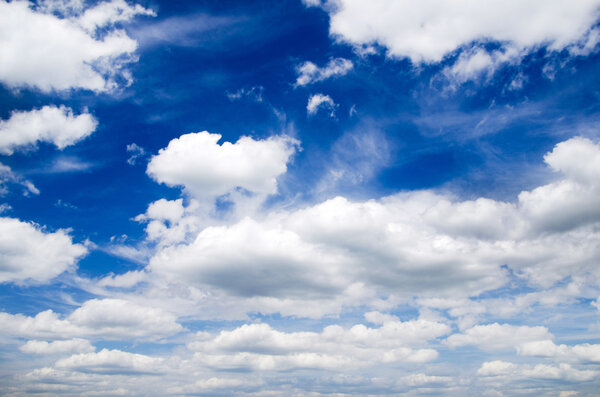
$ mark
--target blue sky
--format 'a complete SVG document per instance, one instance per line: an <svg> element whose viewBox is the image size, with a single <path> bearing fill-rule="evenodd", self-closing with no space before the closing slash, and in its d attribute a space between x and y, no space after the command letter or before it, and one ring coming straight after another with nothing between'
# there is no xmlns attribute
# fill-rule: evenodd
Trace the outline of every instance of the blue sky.
<svg viewBox="0 0 600 397"><path fill-rule="evenodd" d="M534 396L595 396L600 386L600 185L599 82L600 1L519 0L489 1L300 0L280 1L166 1L0 0L0 380L2 395L205 396L437 395Z"/></svg>

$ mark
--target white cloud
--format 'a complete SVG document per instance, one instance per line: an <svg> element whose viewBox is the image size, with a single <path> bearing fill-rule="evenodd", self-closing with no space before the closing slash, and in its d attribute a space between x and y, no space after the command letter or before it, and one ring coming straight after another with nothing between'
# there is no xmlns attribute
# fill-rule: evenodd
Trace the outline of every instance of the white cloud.
<svg viewBox="0 0 600 397"><path fill-rule="evenodd" d="M172 140L166 148L162 149L153 157L148 165L147 172L153 179L168 186L182 186L194 197L206 200L232 192L235 188L242 188L254 193L267 195L277 193L277 178L286 172L288 163L298 147L298 141L286 136L276 136L263 140L255 140L249 137L240 137L236 143L225 142L219 146L221 135L205 132L191 133Z"/></svg>
<svg viewBox="0 0 600 397"><path fill-rule="evenodd" d="M220 369L230 369L272 370L281 371L303 368L322 369L333 369L354 368L375 365L379 363L403 362L418 363L430 361L437 358L437 351L430 349L413 349L411 345L420 344L447 334L451 329L444 324L421 319L403 322L395 318L390 318L379 328L369 328L361 324L345 329L337 325L325 327L321 333L311 332L287 332L278 331L265 324L247 324L230 331L222 331L216 335L199 332L196 341L188 344L188 348L198 352L195 356L195 360L209 367Z"/></svg>
<svg viewBox="0 0 600 397"><path fill-rule="evenodd" d="M312 62L308 61L297 67L298 76L296 82L296 86L302 86L325 80L332 77L342 76L348 73L354 66L351 61L343 58L333 58L323 67L319 67Z"/></svg>
<svg viewBox="0 0 600 397"><path fill-rule="evenodd" d="M524 326L515 326L507 324L502 324L495 323L486 325L478 325L466 330L464 333L451 335L446 341L447 345L452 348L469 345L474 345L483 350L504 350L517 348L517 346L527 342L551 339L552 337L547 328L539 326L534 327Z"/></svg>
<svg viewBox="0 0 600 397"><path fill-rule="evenodd" d="M62 106L45 106L40 109L20 112L12 112L9 119L0 121L0 153L10 155L16 150L35 148L39 142L46 142L54 144L57 148L61 149L74 144L88 136L96 129L98 123L94 117L87 112L74 116L72 109Z"/></svg>
<svg viewBox="0 0 600 397"><path fill-rule="evenodd" d="M597 378L600 373L599 371L591 370L581 370L574 368L568 364L561 363L558 367L543 364L539 364L532 368L522 369L522 375L526 378L544 379L555 380L563 380L576 382L589 381Z"/></svg>
<svg viewBox="0 0 600 397"><path fill-rule="evenodd" d="M87 250L82 244L73 244L71 237L63 229L50 233L36 225L12 218L2 217L0 221L0 282L31 283L44 283L64 272L74 269L78 259L87 254Z"/></svg>
<svg viewBox="0 0 600 397"><path fill-rule="evenodd" d="M317 113L321 109L325 109L330 111L330 116L334 117L335 110L337 106L333 100L329 95L317 94L313 94L309 99L307 105L307 111L308 115L313 115Z"/></svg>
<svg viewBox="0 0 600 397"><path fill-rule="evenodd" d="M329 0L322 5L330 14L330 34L339 40L358 46L368 46L376 43L386 47L390 56L410 58L414 62L438 62L446 55L475 41L495 41L508 44L523 49L546 45L552 50L561 50L582 40L589 41L587 34L597 20L600 2L596 0L584 0L573 4L558 0L494 0L483 3L475 0L459 1L427 0L416 3L409 0L375 0L367 2L356 0ZM306 5L321 5L315 1L309 1Z"/></svg>
<svg viewBox="0 0 600 397"><path fill-rule="evenodd" d="M600 256L596 223L600 221L600 207L597 200L600 177L595 176L593 156L600 152L599 146L587 140L573 139L558 146L546 160L552 164L565 157L584 162L577 174L565 166L564 179L521 193L516 202L511 203L482 198L458 202L449 196L426 191L407 192L377 200L354 202L338 197L304 209L277 211L256 219L246 218L228 225L199 227L195 236L192 228L186 225L186 233L176 233L178 224L190 217L186 215L176 222L167 248L161 249L150 261L149 270L168 280L234 297L255 297L245 303L266 305L274 310L287 310L286 299L296 303L300 300L320 301L329 299L329 304L308 306L329 310L344 303L337 298L356 302L376 296L393 299L395 295L462 299L500 287L508 280L505 265L532 285L548 287L567 276L598 277L597 270L593 265ZM551 303L551 296L531 295L512 305L512 310L539 302ZM465 307L465 313L454 312L458 316L486 312L491 304L481 308ZM556 290L557 296L567 300L574 292ZM168 236L167 220L161 220L164 233L155 236ZM575 147L585 148L587 156L567 149ZM181 213L181 202L168 204L177 209L175 218ZM566 184L574 188L566 193L559 188ZM267 304L261 298L276 298ZM353 292L358 287L361 298Z"/></svg>
<svg viewBox="0 0 600 397"><path fill-rule="evenodd" d="M29 1L17 1L7 2L3 0L0 3L0 37L3 44L0 48L0 57L3 61L0 65L0 80L10 87L34 87L47 92L53 90L64 90L72 88L81 88L97 91L105 91L115 88L119 80L130 80L129 74L123 67L134 59L133 54L138 44L122 30L113 28L114 22L126 22L138 14L153 15L153 12L138 6L133 7L121 0L117 0L101 3L81 14L82 8L69 6L55 2L41 3L39 8L33 8ZM101 38L95 32L96 28L103 28ZM62 17L52 14L57 10L62 11Z"/></svg>
<svg viewBox="0 0 600 397"><path fill-rule="evenodd" d="M481 376L499 376L508 375L513 373L517 370L518 366L512 363L499 360L495 360L497 361L484 362L477 372Z"/></svg>
<svg viewBox="0 0 600 397"><path fill-rule="evenodd" d="M91 345L88 340L75 338L76 339L64 340L59 340L50 342L37 340L30 340L19 348L21 352L29 354L48 355L52 355L70 353L89 353L94 351L95 347Z"/></svg>
<svg viewBox="0 0 600 397"><path fill-rule="evenodd" d="M97 286L104 287L131 288L144 281L147 277L147 273L140 271L131 271L123 274L117 275L112 274L101 279L97 282Z"/></svg>
<svg viewBox="0 0 600 397"><path fill-rule="evenodd" d="M417 387L426 385L443 384L450 382L452 379L451 377L443 376L432 376L420 373L402 377L397 383L402 386Z"/></svg>
<svg viewBox="0 0 600 397"><path fill-rule="evenodd" d="M94 33L96 29L114 25L116 23L129 21L138 15L155 16L154 11L145 8L138 4L131 6L124 0L108 0L100 3L94 7L88 9L76 19L78 24L90 33Z"/></svg>
<svg viewBox="0 0 600 397"><path fill-rule="evenodd" d="M581 370L564 363L555 366L540 364L533 366L515 364L503 361L492 361L490 362L484 362L477 372L481 377L497 377L506 378L513 381L530 379L557 380L577 382L589 381L596 378L600 372L592 370ZM506 379L502 381L506 383Z"/></svg>
<svg viewBox="0 0 600 397"><path fill-rule="evenodd" d="M125 352L118 350L113 350L103 349L97 352L77 354L70 357L58 360L55 364L55 368L62 370L68 370L87 373L110 374L149 374L163 372L165 369L163 365L163 359L144 355Z"/></svg>
<svg viewBox="0 0 600 397"><path fill-rule="evenodd" d="M0 328L5 336L32 338L57 339L81 337L115 340L132 338L147 340L154 340L175 334L184 329L176 321L176 317L162 309L145 306L119 299L93 299L86 302L63 319L60 319L59 315L50 310L43 311L33 317L0 313Z"/></svg>
<svg viewBox="0 0 600 397"><path fill-rule="evenodd" d="M570 346L562 344L556 345L552 340L542 340L525 343L517 347L517 350L520 355L525 356L551 357L563 360L590 363L600 363L600 345L586 344L582 344Z"/></svg>

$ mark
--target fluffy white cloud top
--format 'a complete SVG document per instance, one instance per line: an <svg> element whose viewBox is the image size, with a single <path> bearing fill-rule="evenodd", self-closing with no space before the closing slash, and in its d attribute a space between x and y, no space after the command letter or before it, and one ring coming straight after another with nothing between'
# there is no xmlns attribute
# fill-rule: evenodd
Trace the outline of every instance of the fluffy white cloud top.
<svg viewBox="0 0 600 397"><path fill-rule="evenodd" d="M50 310L40 312L35 316L31 317L18 314L14 315L0 312L0 329L5 337L15 337L57 339L80 337L114 340L129 339L156 340L179 332L184 328L176 322L176 317L162 309L142 305L119 299L93 299L86 302L63 319L56 313Z"/></svg>
<svg viewBox="0 0 600 397"><path fill-rule="evenodd" d="M138 14L153 15L153 11L137 6L131 6L123 0L114 0L101 3L82 13L83 9L78 7L55 7L42 1L37 9L30 1L17 0L9 2L2 0L0 4L0 40L3 44L0 48L0 81L11 87L34 87L44 91L80 88L96 91L106 91L116 87L118 79L131 79L124 66L133 60L133 54L137 47L137 42L131 38L123 31L114 27L114 22L126 22ZM52 12L57 10L64 11L62 17ZM97 35L96 29L101 29L102 33Z"/></svg>
<svg viewBox="0 0 600 397"><path fill-rule="evenodd" d="M507 267L532 285L546 288L568 276L593 279L600 277L595 265L600 257L597 224L600 220L600 180L595 163L600 147L587 139L575 138L560 144L546 157L546 162L563 175L556 181L522 193L514 203L482 198L458 202L449 196L427 191L409 192L366 202L355 202L339 197L302 209L276 211L257 219L247 217L228 225L210 226L199 230L196 237L161 249L150 261L149 270L163 278L236 297L274 298L283 302L287 300L333 300L340 297L374 299L376 290L378 297L409 296L466 298L500 287L508 281ZM318 306L330 311L331 305ZM546 299L541 296L530 300Z"/></svg>
<svg viewBox="0 0 600 397"><path fill-rule="evenodd" d="M298 76L296 82L296 86L302 86L325 80L332 77L342 76L348 73L354 66L350 60L342 58L333 58L325 66L319 67L315 64L309 61L305 62L301 65L297 67Z"/></svg>
<svg viewBox="0 0 600 397"><path fill-rule="evenodd" d="M596 344L580 344L571 346L563 344L557 345L552 340L540 340L526 343L519 346L517 350L520 355L526 356L549 357L569 361L589 363L600 363L600 345Z"/></svg>
<svg viewBox="0 0 600 397"><path fill-rule="evenodd" d="M0 121L0 153L10 155L16 150L35 147L40 142L46 142L54 144L57 148L61 149L74 144L88 136L96 129L98 122L92 115L86 112L75 116L71 108L60 106L46 106L29 111L17 112L12 112L9 119Z"/></svg>
<svg viewBox="0 0 600 397"><path fill-rule="evenodd" d="M298 141L286 136L275 136L262 140L255 140L250 137L241 137L236 143L224 142L218 145L221 135L204 132L186 134L172 140L166 148L160 150L150 161L147 168L148 175L158 182L171 186L181 186L194 197L205 200L214 198L231 192L238 187L254 193L267 195L277 193L277 178L286 172L288 163L298 147Z"/></svg>
<svg viewBox="0 0 600 397"><path fill-rule="evenodd" d="M492 0L483 2L475 0L426 0L416 3L409 0L375 0L367 2L359 0L330 0L323 2L305 1L308 6L323 6L330 13L330 34L339 40L360 46L379 44L386 47L390 56L410 58L414 62L438 62L446 55L475 41L493 41L510 44L519 48L528 48L546 45L552 50L561 50L569 46L594 37L590 32L599 15L600 0L583 0L575 3L558 0Z"/></svg>
<svg viewBox="0 0 600 397"><path fill-rule="evenodd" d="M0 221L0 282L29 283L33 284L46 283L63 272L74 269L79 258L83 257L87 252L87 248L80 244L73 244L72 239L65 230L61 230L51 233L36 225L12 218L2 217Z"/></svg>

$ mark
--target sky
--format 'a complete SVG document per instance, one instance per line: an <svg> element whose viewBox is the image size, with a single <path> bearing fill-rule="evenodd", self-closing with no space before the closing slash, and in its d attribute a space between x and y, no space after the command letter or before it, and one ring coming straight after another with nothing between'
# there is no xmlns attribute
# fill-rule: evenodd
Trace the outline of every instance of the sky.
<svg viewBox="0 0 600 397"><path fill-rule="evenodd" d="M598 396L600 379L600 0L310 0L252 1L0 0L0 395L5 396Z"/></svg>

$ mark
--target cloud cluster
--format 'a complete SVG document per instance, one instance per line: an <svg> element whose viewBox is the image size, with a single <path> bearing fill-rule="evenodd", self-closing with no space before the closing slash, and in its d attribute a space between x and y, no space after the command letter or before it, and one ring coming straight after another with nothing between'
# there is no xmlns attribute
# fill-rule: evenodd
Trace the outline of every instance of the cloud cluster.
<svg viewBox="0 0 600 397"><path fill-rule="evenodd" d="M131 78L124 66L133 60L133 54L137 47L137 42L131 38L122 30L115 27L115 23L128 21L137 15L154 15L153 11L145 9L139 5L131 6L123 0L113 0L101 3L84 11L82 7L61 5L57 6L58 2L41 2L36 9L29 1L18 0L9 2L2 0L0 4L0 36L3 44L0 50L0 81L10 87L34 87L43 91L62 90L81 88L99 92L114 89L120 80L127 82Z"/></svg>
<svg viewBox="0 0 600 397"><path fill-rule="evenodd" d="M600 372L595 370L582 370L575 368L568 364L559 364L558 366L542 364L538 364L534 366L516 364L499 360L484 362L477 372L480 376L497 380L499 377L503 382L529 379L548 380L559 380L571 382L583 382L592 380L596 378Z"/></svg>
<svg viewBox="0 0 600 397"><path fill-rule="evenodd" d="M181 325L176 322L176 317L160 308L149 307L120 299L93 299L86 302L63 319L56 313L51 310L43 311L32 317L19 314L14 315L7 313L0 312L0 327L3 337L10 337L58 340L68 338L93 338L109 340L137 339L144 340L155 340L175 334L183 329Z"/></svg>
<svg viewBox="0 0 600 397"><path fill-rule="evenodd" d="M599 277L595 264L600 256L596 225L600 220L600 207L596 198L600 192L600 175L596 164L600 155L600 146L582 138L574 138L557 145L545 158L546 162L563 175L561 179L529 191L523 191L513 203L482 198L458 202L449 196L427 191L406 192L378 200L355 202L339 197L303 209L273 212L259 219L245 218L230 225L210 226L203 229L189 243L166 246L151 259L148 269L167 280L173 280L204 290L213 290L233 297L318 300L357 296L354 291L361 290L363 298L376 296L469 297L504 286L508 279L508 269L532 285L547 288L568 276Z"/></svg>
<svg viewBox="0 0 600 397"><path fill-rule="evenodd" d="M381 363L421 363L437 359L438 353L432 349L414 349L410 346L420 345L451 332L446 324L421 319L402 322L391 315L379 328L370 328L361 324L345 329L336 325L326 327L321 333L311 332L287 332L278 331L266 324L255 324L245 325L230 331L222 331L215 336L202 332L197 334L197 340L188 344L188 348L197 352L193 359L211 368L222 370L240 370L244 369L285 371L295 369L317 369L340 370L371 366Z"/></svg>

